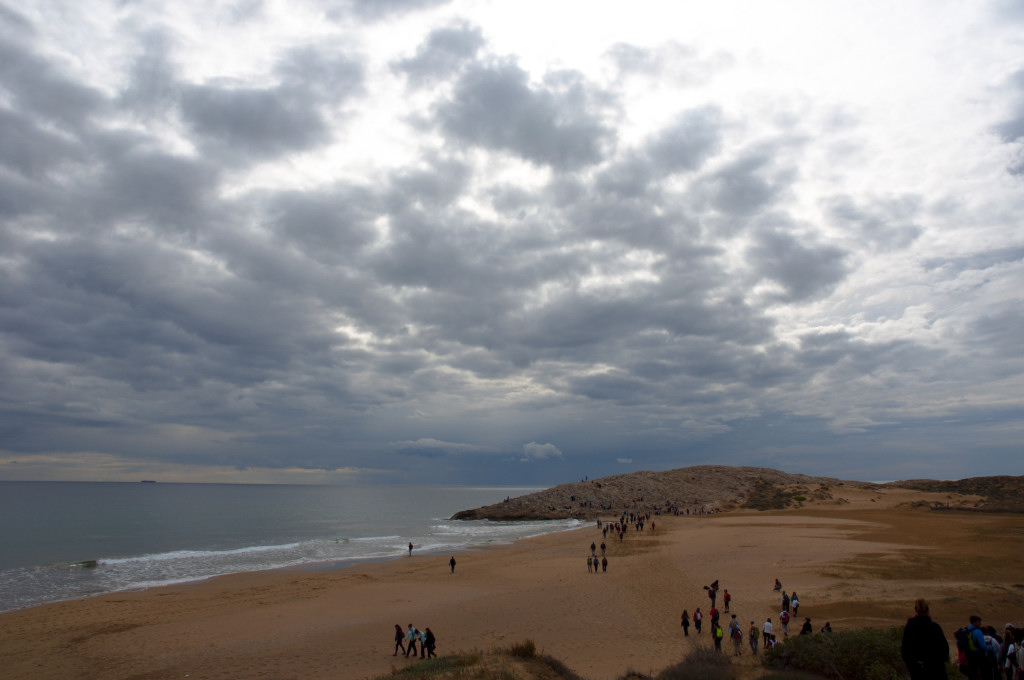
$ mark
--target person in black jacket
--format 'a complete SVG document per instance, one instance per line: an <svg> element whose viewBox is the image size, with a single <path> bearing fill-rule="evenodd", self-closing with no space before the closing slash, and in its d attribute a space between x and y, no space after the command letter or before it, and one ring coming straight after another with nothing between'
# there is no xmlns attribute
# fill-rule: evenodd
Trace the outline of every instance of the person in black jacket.
<svg viewBox="0 0 1024 680"><path fill-rule="evenodd" d="M923 599L917 599L914 604L915 616L909 619L905 627L901 647L901 655L910 673L911 680L947 680L946 665L949 658L949 646L941 627L931 619L929 603Z"/></svg>
<svg viewBox="0 0 1024 680"><path fill-rule="evenodd" d="M435 648L436 646L436 639L430 628L428 626L425 630L425 639L424 644L427 651L427 658L436 658Z"/></svg>
<svg viewBox="0 0 1024 680"><path fill-rule="evenodd" d="M394 637L395 641L395 651L393 656L396 656L400 650L404 655L406 649L403 643L405 635L399 624L395 624L395 633Z"/></svg>

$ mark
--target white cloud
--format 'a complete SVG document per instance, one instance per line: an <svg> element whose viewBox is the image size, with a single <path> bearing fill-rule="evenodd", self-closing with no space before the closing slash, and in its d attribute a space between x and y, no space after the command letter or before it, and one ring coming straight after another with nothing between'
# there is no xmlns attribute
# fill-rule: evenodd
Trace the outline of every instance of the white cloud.
<svg viewBox="0 0 1024 680"><path fill-rule="evenodd" d="M550 443L540 444L531 442L522 446L524 455L520 460L527 461L544 460L554 458L563 458L562 452L556 447Z"/></svg>

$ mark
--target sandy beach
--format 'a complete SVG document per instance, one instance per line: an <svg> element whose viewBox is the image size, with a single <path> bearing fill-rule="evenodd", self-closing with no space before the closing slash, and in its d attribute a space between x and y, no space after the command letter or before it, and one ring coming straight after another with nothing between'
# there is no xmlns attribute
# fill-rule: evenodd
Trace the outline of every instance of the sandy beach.
<svg viewBox="0 0 1024 680"><path fill-rule="evenodd" d="M291 679L364 678L387 673L412 661L392 656L394 624L430 627L438 638L438 653L506 646L528 638L586 678L607 680L628 671L655 672L681 659L690 644L709 643L708 635L683 637L679 624L680 611L710 605L703 587L716 579L733 595L732 611L744 625L770 617L778 623L779 599L772 587L775 578L800 595L801 607L791 631L809 616L816 631L828 620L834 629L902 624L911 613L913 599L926 596L948 637L976 611L987 624L1024 623L1024 581L1018 565L1024 520L1020 515L945 512L905 506L914 500L943 501L941 495L899 490L848 489L843 498L783 511L742 511L706 517L654 516L655 529L607 540L609 571L591 575L585 565L591 541L601 544L602 533L594 526L459 554L454 575L448 568L449 555L417 555L330 571L281 571L227 576L200 583L58 603L0 615L0 650L6 679Z"/></svg>

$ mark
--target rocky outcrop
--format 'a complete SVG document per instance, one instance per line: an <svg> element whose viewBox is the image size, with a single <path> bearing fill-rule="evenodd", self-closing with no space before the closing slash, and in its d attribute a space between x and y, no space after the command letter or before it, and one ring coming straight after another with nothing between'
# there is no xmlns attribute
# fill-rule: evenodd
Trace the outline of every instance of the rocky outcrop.
<svg viewBox="0 0 1024 680"><path fill-rule="evenodd" d="M718 466L712 465L690 467L660 472L642 471L559 485L539 492L509 499L505 502L456 513L451 519L524 520L573 518L594 519L612 519L626 512L666 512L675 507L692 511L735 508L745 504L755 488L763 489L765 484L783 488L811 485L854 485L873 486L868 483L848 482L833 478L793 474L767 468Z"/></svg>

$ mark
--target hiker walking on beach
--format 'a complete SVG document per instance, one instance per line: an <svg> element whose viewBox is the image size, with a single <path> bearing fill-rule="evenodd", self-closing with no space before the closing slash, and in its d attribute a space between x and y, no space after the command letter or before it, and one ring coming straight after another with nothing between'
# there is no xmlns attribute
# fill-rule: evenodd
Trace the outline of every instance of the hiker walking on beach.
<svg viewBox="0 0 1024 680"><path fill-rule="evenodd" d="M690 624L690 617L687 610L684 609L681 616L681 626L684 631L684 636L688 637L688 633Z"/></svg>
<svg viewBox="0 0 1024 680"><path fill-rule="evenodd" d="M792 608L792 613L794 617L798 615L799 602L798 597L796 592L793 592L790 599L790 603Z"/></svg>
<svg viewBox="0 0 1024 680"><path fill-rule="evenodd" d="M773 627L770 616L768 617L762 627L763 639L763 643L766 650L773 631Z"/></svg>
<svg viewBox="0 0 1024 680"><path fill-rule="evenodd" d="M593 571L593 557L589 555L587 557L587 565L588 573Z"/></svg>
<svg viewBox="0 0 1024 680"><path fill-rule="evenodd" d="M750 621L750 625L748 631L748 640L751 652L754 656L757 656L759 647L759 631L754 621Z"/></svg>
<svg viewBox="0 0 1024 680"><path fill-rule="evenodd" d="M453 555L449 561L449 564L451 572L453 575L455 568L456 564L457 563Z"/></svg>
<svg viewBox="0 0 1024 680"><path fill-rule="evenodd" d="M788 612L790 605L790 598L786 591L782 591L781 602L782 610Z"/></svg>
<svg viewBox="0 0 1024 680"><path fill-rule="evenodd" d="M724 612L729 614L730 609L730 605L732 597L726 588L723 594Z"/></svg>
<svg viewBox="0 0 1024 680"><path fill-rule="evenodd" d="M418 633L411 623L408 626L407 636L406 634L407 646L405 656L408 657L411 653L414 658L417 654L416 645L418 638Z"/></svg>
<svg viewBox="0 0 1024 680"><path fill-rule="evenodd" d="M701 612L699 607L697 607L693 615L693 621L696 633L700 634L702 630L702 625L703 615Z"/></svg>
<svg viewBox="0 0 1024 680"><path fill-rule="evenodd" d="M414 547L412 542L409 542L408 547L409 555L411 556Z"/></svg>
<svg viewBox="0 0 1024 680"><path fill-rule="evenodd" d="M735 614L733 614L730 620L728 627L730 639L732 640L734 648L734 656L741 656L741 647L743 638L742 631Z"/></svg>
<svg viewBox="0 0 1024 680"><path fill-rule="evenodd" d="M399 624L395 624L395 632L394 636L395 644L395 650L393 656L396 656L400 650L404 655L406 649L403 643L405 635Z"/></svg>
<svg viewBox="0 0 1024 680"><path fill-rule="evenodd" d="M436 658L435 648L436 646L436 639L430 628L428 626L425 630L425 644L427 651L427 658Z"/></svg>
<svg viewBox="0 0 1024 680"><path fill-rule="evenodd" d="M780 621L782 634L786 637L788 637L788 625L790 618L789 612L785 610L780 612Z"/></svg>
<svg viewBox="0 0 1024 680"><path fill-rule="evenodd" d="M901 645L901 656L909 671L911 680L943 680L947 678L945 666L949 658L949 646L941 627L931 619L929 603L923 599L917 599L914 604L915 617L909 618L905 626Z"/></svg>
<svg viewBox="0 0 1024 680"><path fill-rule="evenodd" d="M606 572L607 570L608 561L606 557L602 557L601 562L602 572Z"/></svg>
<svg viewBox="0 0 1024 680"><path fill-rule="evenodd" d="M721 643L724 636L723 630L717 621L712 624L712 635L714 643L715 652L721 652Z"/></svg>

